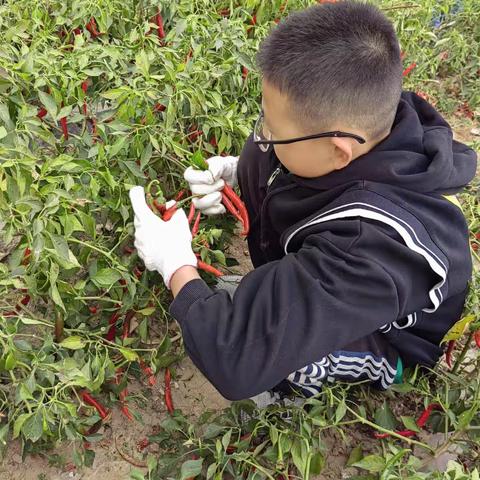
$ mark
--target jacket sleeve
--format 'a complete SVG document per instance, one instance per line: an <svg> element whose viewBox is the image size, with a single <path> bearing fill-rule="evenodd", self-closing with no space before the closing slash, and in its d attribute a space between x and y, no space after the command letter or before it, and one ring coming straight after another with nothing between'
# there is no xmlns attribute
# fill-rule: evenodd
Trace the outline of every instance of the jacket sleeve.
<svg viewBox="0 0 480 480"><path fill-rule="evenodd" d="M172 304L170 311L180 324L187 352L194 363L225 398L235 400L250 397L276 385L294 371L357 339L375 331L383 325L401 317L404 308L416 308L428 301L426 293L418 293L415 306L405 300L414 291L408 279L414 269L417 280L422 282L416 263L419 259L406 253L391 261L399 264L389 268L388 261L379 262L372 253L378 246L376 241L396 241L395 256L398 257L398 242L387 235L366 242L354 241L348 249L338 247L334 237L312 234L306 238L299 251L257 268L242 279L232 300L225 290L212 290L201 280L193 280L184 286ZM366 224L361 237L365 237L365 230L374 228ZM433 281L424 277L425 284Z"/></svg>

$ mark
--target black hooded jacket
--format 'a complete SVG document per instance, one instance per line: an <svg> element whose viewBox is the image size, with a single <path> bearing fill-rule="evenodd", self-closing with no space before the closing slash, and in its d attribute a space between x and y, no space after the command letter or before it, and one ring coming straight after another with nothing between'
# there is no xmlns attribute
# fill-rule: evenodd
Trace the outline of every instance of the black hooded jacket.
<svg viewBox="0 0 480 480"><path fill-rule="evenodd" d="M371 151L355 160L345 168L317 178L302 178L285 171L272 150L263 154L249 137L241 154L238 169L239 185L251 219L248 245L255 269L242 280L232 301L226 291L210 289L203 280L194 280L185 285L172 304L170 311L181 325L186 349L196 366L227 399L242 399L274 387L291 373L354 341L379 330L398 351L405 367L417 364L433 366L443 352L439 342L461 314L472 269L466 221L459 206L445 197L459 192L475 175L476 155L472 149L454 140L449 125L432 106L413 93L403 92L391 134Z"/></svg>

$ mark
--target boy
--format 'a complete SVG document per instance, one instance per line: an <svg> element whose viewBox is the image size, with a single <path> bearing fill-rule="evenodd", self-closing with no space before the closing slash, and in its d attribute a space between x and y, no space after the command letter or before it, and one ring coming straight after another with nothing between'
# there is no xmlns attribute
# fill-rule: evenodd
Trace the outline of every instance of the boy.
<svg viewBox="0 0 480 480"><path fill-rule="evenodd" d="M135 213L136 246L148 269L160 272L175 298L169 310L181 325L186 350L198 368L227 399L248 398L266 390L298 390L308 397L319 392L324 381L367 381L384 390L401 376L402 368L418 364L432 367L443 353L439 341L461 315L472 269L466 222L459 207L445 196L459 192L475 175L476 154L469 148L453 140L450 127L432 106L413 93L402 92L402 68L399 45L392 25L375 6L353 2L340 2L315 6L293 15L274 29L262 45L258 57L263 79L262 111L240 157L211 157L208 172L188 170L184 173L194 194L205 195L194 202L206 214L224 213L219 191L225 182L238 183L252 223L248 243L254 270L242 279L232 299L224 289L211 290L199 277L185 213L179 210L169 222L160 221L147 207L141 186L130 191Z"/></svg>

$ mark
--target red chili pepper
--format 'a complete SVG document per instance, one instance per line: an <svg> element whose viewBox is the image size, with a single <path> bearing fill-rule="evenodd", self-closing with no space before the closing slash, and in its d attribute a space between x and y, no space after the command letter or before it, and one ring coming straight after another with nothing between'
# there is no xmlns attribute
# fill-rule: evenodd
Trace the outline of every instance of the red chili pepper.
<svg viewBox="0 0 480 480"><path fill-rule="evenodd" d="M195 128L189 131L191 132L187 135L187 137L191 143L198 139L197 138L203 134L203 131L199 130L196 130Z"/></svg>
<svg viewBox="0 0 480 480"><path fill-rule="evenodd" d="M193 201L190 206L190 208L189 213L187 218L188 220L188 224L190 225L193 220L195 213L195 207L193 203Z"/></svg>
<svg viewBox="0 0 480 480"><path fill-rule="evenodd" d="M475 238L476 240L480 240L480 232L476 232L478 233L475 233Z"/></svg>
<svg viewBox="0 0 480 480"><path fill-rule="evenodd" d="M230 16L230 10L229 8L225 8L223 9L218 11L218 12L221 16L226 17Z"/></svg>
<svg viewBox="0 0 480 480"><path fill-rule="evenodd" d="M85 25L86 29L89 31L93 38L95 38L103 34L99 32L98 33L96 21L94 17L91 17L90 21Z"/></svg>
<svg viewBox="0 0 480 480"><path fill-rule="evenodd" d="M60 122L62 130L65 140L68 140L69 136L68 129L67 121L66 117L62 117L60 120Z"/></svg>
<svg viewBox="0 0 480 480"><path fill-rule="evenodd" d="M168 366L165 370L165 402L167 409L170 414L173 414L174 410L174 409L171 392L171 374L169 369Z"/></svg>
<svg viewBox="0 0 480 480"><path fill-rule="evenodd" d="M456 341L457 340L450 340L448 343L447 349L446 352L446 362L449 368L453 367L452 366L452 353L455 347Z"/></svg>
<svg viewBox="0 0 480 480"><path fill-rule="evenodd" d="M199 230L200 219L201 217L201 212L198 212L194 223L192 229L191 234L192 232L192 237L195 237L197 234Z"/></svg>
<svg viewBox="0 0 480 480"><path fill-rule="evenodd" d="M140 279L142 277L143 273L138 266L135 266L133 270L133 273L137 279Z"/></svg>
<svg viewBox="0 0 480 480"><path fill-rule="evenodd" d="M96 314L98 310L96 306L90 306L88 307L91 314Z"/></svg>
<svg viewBox="0 0 480 480"><path fill-rule="evenodd" d="M213 147L217 147L217 141L215 136L213 136L210 140L209 142Z"/></svg>
<svg viewBox="0 0 480 480"><path fill-rule="evenodd" d="M480 348L480 329L474 333L474 337L475 343L478 348Z"/></svg>
<svg viewBox="0 0 480 480"><path fill-rule="evenodd" d="M181 200L185 195L185 193L186 193L184 189L180 190L182 191L179 191L174 200L177 202Z"/></svg>
<svg viewBox="0 0 480 480"><path fill-rule="evenodd" d="M155 16L155 22L157 26L157 34L159 39L161 39L165 38L164 26L163 25L163 19L160 10L160 8L158 8L158 12Z"/></svg>
<svg viewBox="0 0 480 480"><path fill-rule="evenodd" d="M88 86L88 81L86 80L82 82L81 87L81 88L85 95L86 95ZM86 99L84 97L83 106L83 112L86 117L88 115Z"/></svg>
<svg viewBox="0 0 480 480"><path fill-rule="evenodd" d="M20 303L25 306L28 304L31 298L30 295L28 295L24 296L21 300Z"/></svg>
<svg viewBox="0 0 480 480"><path fill-rule="evenodd" d="M30 260L31 253L31 249L28 247L26 248L25 248L21 264L24 266L28 264Z"/></svg>
<svg viewBox="0 0 480 480"><path fill-rule="evenodd" d="M155 207L160 214L161 215L163 215L166 211L166 207L164 204L160 204L155 198L153 201L154 208Z"/></svg>
<svg viewBox="0 0 480 480"><path fill-rule="evenodd" d="M120 285L125 286L127 283L126 279L122 278L119 280Z"/></svg>
<svg viewBox="0 0 480 480"><path fill-rule="evenodd" d="M222 191L222 202L225 206L227 210L241 222L243 223L243 219L239 212L230 200L228 196Z"/></svg>
<svg viewBox="0 0 480 480"><path fill-rule="evenodd" d="M156 378L152 369L149 365L148 367L143 360L140 360L140 366L142 370L148 377L148 382L150 386L154 386L156 383Z"/></svg>
<svg viewBox="0 0 480 480"><path fill-rule="evenodd" d="M245 80L246 80L247 76L248 76L249 70L244 66L242 66L242 79Z"/></svg>
<svg viewBox="0 0 480 480"><path fill-rule="evenodd" d="M80 394L82 399L86 404L91 406L95 408L99 414L102 419L105 419L108 415L108 413L106 409L95 399L88 393L88 392L84 391Z"/></svg>
<svg viewBox="0 0 480 480"><path fill-rule="evenodd" d="M123 250L124 252L124 253L129 255L133 253L134 252L134 248L133 248L129 246L125 246Z"/></svg>
<svg viewBox="0 0 480 480"><path fill-rule="evenodd" d="M229 199L234 206L235 206L239 213L241 217L241 221L243 225L243 230L242 235L248 235L249 231L249 219L248 212L245 205L235 192L226 182L222 191Z"/></svg>
<svg viewBox="0 0 480 480"><path fill-rule="evenodd" d="M118 312L113 312L109 319L109 323L110 327L106 335L105 334L105 339L109 341L114 341L116 334L116 323L120 317L120 313Z"/></svg>
<svg viewBox="0 0 480 480"><path fill-rule="evenodd" d="M22 310L20 304L26 306L29 302L31 298L30 295L26 295L20 300L19 304L15 307L16 312L20 312Z"/></svg>
<svg viewBox="0 0 480 480"><path fill-rule="evenodd" d="M73 31L74 35L80 35L82 33L80 28L76 27L78 28L74 28Z"/></svg>
<svg viewBox="0 0 480 480"><path fill-rule="evenodd" d="M169 221L177 211L177 206L176 204L166 210L162 217L164 221Z"/></svg>
<svg viewBox="0 0 480 480"><path fill-rule="evenodd" d="M39 119L43 119L47 114L48 113L46 109L44 108L40 108L38 111L37 116Z"/></svg>
<svg viewBox="0 0 480 480"><path fill-rule="evenodd" d="M424 427L431 414L433 410L442 410L442 406L440 404L436 403L432 403L424 410L416 422L417 426L421 428Z"/></svg>
<svg viewBox="0 0 480 480"><path fill-rule="evenodd" d="M417 65L415 62L413 62L406 68L405 69L402 74L403 77L407 76Z"/></svg>
<svg viewBox="0 0 480 480"><path fill-rule="evenodd" d="M121 411L128 420L133 421L134 419L134 417L133 416L129 410L128 406L124 404L124 405L121 406Z"/></svg>
<svg viewBox="0 0 480 480"><path fill-rule="evenodd" d="M156 112L162 112L166 110L166 106L159 103L158 103L154 105L153 111Z"/></svg>
<svg viewBox="0 0 480 480"><path fill-rule="evenodd" d="M199 259L198 258L197 264L197 268L213 275L217 277L219 277L223 275L223 273L211 265L208 264Z"/></svg>

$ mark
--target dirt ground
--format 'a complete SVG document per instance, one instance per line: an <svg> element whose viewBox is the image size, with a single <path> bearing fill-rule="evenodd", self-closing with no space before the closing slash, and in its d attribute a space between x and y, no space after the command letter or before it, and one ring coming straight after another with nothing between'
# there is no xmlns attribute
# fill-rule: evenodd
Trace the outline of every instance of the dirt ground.
<svg viewBox="0 0 480 480"><path fill-rule="evenodd" d="M143 464L146 452L155 454L155 445L149 446L140 454L137 449L138 442L155 431L166 413L163 397L162 381L158 381L154 387L150 388L135 382L129 383L129 394L133 397L142 398L141 402L130 401L131 411L139 414L141 421L128 421L118 409L114 409L110 421L100 431L103 435L101 440L92 446L96 454L93 466L79 471L72 464L73 444L64 443L51 452L46 452L41 455L30 455L22 462L19 442L14 442L10 445L6 458L0 466L0 480L99 480L127 480L132 469L141 467L134 467L132 463ZM196 368L189 359L185 357L176 368L177 377L172 386L172 395L175 407L180 409L188 416L194 419L207 409L219 410L228 406L229 402L221 396ZM355 469L346 468L345 464L351 450L358 445L368 450L368 436L358 428L350 433L348 440L338 438L333 434L325 438L326 448L328 452L326 468L323 473L313 480L335 480L346 478L355 473ZM239 261L239 266L232 268L231 273L244 274L252 269L248 254L246 242L242 239L235 237L228 253ZM477 138L471 122L453 118L449 120L455 129L455 138L461 141L471 141ZM437 459L436 465L439 469L450 459L456 457L455 452L445 452L442 458ZM421 440L433 443L438 441L433 434ZM142 404L141 408L134 405Z"/></svg>

